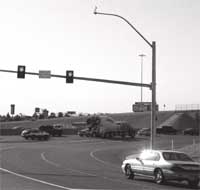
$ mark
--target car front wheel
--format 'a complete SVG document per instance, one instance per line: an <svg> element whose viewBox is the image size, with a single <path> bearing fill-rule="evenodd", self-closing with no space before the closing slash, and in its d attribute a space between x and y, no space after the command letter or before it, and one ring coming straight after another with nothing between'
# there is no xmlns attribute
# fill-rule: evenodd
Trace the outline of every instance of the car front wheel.
<svg viewBox="0 0 200 190"><path fill-rule="evenodd" d="M134 173L131 168L130 164L127 164L125 167L125 176L129 179L134 179Z"/></svg>
<svg viewBox="0 0 200 190"><path fill-rule="evenodd" d="M157 184L163 184L164 182L164 177L163 173L161 169L157 169L154 174L154 179Z"/></svg>

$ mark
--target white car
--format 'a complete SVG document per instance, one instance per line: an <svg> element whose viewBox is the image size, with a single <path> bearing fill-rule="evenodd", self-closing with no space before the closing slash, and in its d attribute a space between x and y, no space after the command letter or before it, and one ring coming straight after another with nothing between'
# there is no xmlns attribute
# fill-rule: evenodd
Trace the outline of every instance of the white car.
<svg viewBox="0 0 200 190"><path fill-rule="evenodd" d="M125 160L124 160L122 165L121 167L123 172L128 179L134 179L134 177L138 175L152 178L157 184L161 184L168 180L175 180L179 181L186 180L188 181L190 187L194 188L198 188L198 186L200 179L200 163L194 161L186 154L182 152L167 150L144 150L139 156L139 157L130 156Z"/></svg>

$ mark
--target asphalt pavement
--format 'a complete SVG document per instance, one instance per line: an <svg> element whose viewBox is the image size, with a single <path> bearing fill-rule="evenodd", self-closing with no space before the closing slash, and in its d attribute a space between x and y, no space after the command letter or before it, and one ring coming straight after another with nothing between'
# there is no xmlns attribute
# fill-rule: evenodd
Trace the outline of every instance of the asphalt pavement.
<svg viewBox="0 0 200 190"><path fill-rule="evenodd" d="M18 136L7 136L1 137L0 142L1 149L0 156L0 181L1 179L0 188L2 190L37 190L66 189L70 190L81 189L98 189L127 190L131 189L138 190L144 189L145 190L149 189L156 190L161 189L165 190L176 189L189 189L186 183L177 183L171 182L161 186L154 183L153 181L144 179L140 177L136 178L136 180L129 180L125 178L120 168L123 160L129 155L138 153L149 145L149 137L138 138L131 140L112 139L112 140L96 138L83 138L71 135L73 136L68 136L51 138L49 141L37 141L25 140ZM193 143L195 137L178 135L176 136L161 136L157 137L157 146L161 148L170 149L171 145L170 143L173 137L173 145L175 149L177 149Z"/></svg>

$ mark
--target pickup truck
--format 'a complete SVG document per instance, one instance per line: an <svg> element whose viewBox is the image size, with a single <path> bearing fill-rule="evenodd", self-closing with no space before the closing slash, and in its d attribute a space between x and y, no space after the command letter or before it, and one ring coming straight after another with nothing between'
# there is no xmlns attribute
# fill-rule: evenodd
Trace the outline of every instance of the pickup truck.
<svg viewBox="0 0 200 190"><path fill-rule="evenodd" d="M176 135L178 131L174 128L171 126L161 126L163 127L159 127L156 129L156 133L159 134L165 134L172 135Z"/></svg>
<svg viewBox="0 0 200 190"><path fill-rule="evenodd" d="M35 140L48 140L50 136L49 133L42 131L36 128L34 129L26 129L21 132L21 136L27 140L29 139L33 140L37 139Z"/></svg>

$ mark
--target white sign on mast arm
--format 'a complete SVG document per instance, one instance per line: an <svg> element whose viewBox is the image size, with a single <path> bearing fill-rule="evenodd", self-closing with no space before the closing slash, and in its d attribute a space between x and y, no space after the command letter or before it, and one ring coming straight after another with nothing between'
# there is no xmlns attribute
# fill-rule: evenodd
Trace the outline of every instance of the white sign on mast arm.
<svg viewBox="0 0 200 190"><path fill-rule="evenodd" d="M39 78L42 78L44 79L47 78L45 79L49 78L47 79L51 78L51 71L49 70L39 70Z"/></svg>

